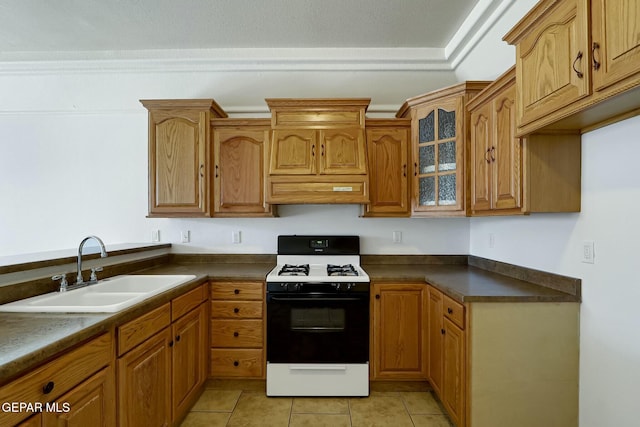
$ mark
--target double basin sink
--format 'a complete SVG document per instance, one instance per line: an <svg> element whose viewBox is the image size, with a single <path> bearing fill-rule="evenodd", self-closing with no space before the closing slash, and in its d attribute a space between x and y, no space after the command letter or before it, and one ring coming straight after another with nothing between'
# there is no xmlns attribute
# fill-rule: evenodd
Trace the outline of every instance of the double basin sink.
<svg viewBox="0 0 640 427"><path fill-rule="evenodd" d="M195 279L196 275L123 275L101 280L97 283L73 290L45 294L1 305L0 312L63 312L86 313L98 313L117 312L140 302L148 298Z"/></svg>

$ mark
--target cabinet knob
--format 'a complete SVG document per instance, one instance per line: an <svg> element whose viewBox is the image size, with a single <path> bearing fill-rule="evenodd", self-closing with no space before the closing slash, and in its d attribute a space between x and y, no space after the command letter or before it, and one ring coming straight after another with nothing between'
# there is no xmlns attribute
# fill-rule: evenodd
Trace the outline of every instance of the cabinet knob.
<svg viewBox="0 0 640 427"><path fill-rule="evenodd" d="M43 390L42 388L44 394L48 394L52 392L54 388L54 384L55 385L53 381L49 381L46 385L43 386Z"/></svg>
<svg viewBox="0 0 640 427"><path fill-rule="evenodd" d="M179 336L178 334L175 338L176 342L179 342L181 338L180 334Z"/></svg>
<svg viewBox="0 0 640 427"><path fill-rule="evenodd" d="M233 333L234 338L235 337L238 337L239 335L239 334L237 331Z"/></svg>
<svg viewBox="0 0 640 427"><path fill-rule="evenodd" d="M236 294L236 295L240 293L240 290L238 289L234 289L234 294Z"/></svg>
<svg viewBox="0 0 640 427"><path fill-rule="evenodd" d="M234 361L233 364L235 367L239 366L239 362L238 361Z"/></svg>
<svg viewBox="0 0 640 427"><path fill-rule="evenodd" d="M441 334L444 335L445 334L445 330L443 329L441 329Z"/></svg>
<svg viewBox="0 0 640 427"><path fill-rule="evenodd" d="M174 346L174 342L172 339L169 343L169 347L173 347Z"/></svg>
<svg viewBox="0 0 640 427"><path fill-rule="evenodd" d="M376 299L380 299L380 295L378 294L376 294L375 297Z"/></svg>
<svg viewBox="0 0 640 427"><path fill-rule="evenodd" d="M240 309L237 307L233 309L234 313L239 313Z"/></svg>
<svg viewBox="0 0 640 427"><path fill-rule="evenodd" d="M447 307L447 310L448 314L452 314L453 313L453 309L449 307L448 309Z"/></svg>

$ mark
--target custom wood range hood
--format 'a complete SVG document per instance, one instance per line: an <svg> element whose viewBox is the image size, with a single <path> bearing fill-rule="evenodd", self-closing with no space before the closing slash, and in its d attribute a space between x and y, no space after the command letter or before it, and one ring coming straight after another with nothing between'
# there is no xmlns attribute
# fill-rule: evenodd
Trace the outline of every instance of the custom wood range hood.
<svg viewBox="0 0 640 427"><path fill-rule="evenodd" d="M271 124L271 132L267 179L266 202L273 204L342 203L369 203L369 182L366 157L365 114L370 102L370 98L336 99L283 99L265 99L272 113Z"/></svg>

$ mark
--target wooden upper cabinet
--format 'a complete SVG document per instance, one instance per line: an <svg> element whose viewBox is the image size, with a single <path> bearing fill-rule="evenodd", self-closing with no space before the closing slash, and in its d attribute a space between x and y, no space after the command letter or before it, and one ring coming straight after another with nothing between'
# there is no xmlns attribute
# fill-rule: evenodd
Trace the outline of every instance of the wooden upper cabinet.
<svg viewBox="0 0 640 427"><path fill-rule="evenodd" d="M276 175L308 175L315 174L317 167L316 153L318 136L316 130L305 130L297 129L295 130L277 130L273 132L273 139L271 143L271 153L269 173Z"/></svg>
<svg viewBox="0 0 640 427"><path fill-rule="evenodd" d="M591 5L592 26L593 76L594 90L600 90L640 72L640 0L620 0L614 1L592 0Z"/></svg>
<svg viewBox="0 0 640 427"><path fill-rule="evenodd" d="M526 125L536 119L543 117L588 95L590 91L590 72L589 65L590 48L588 44L588 6L584 0L564 0L555 2L557 6L544 11L534 27L519 39L516 49L516 70L520 91L518 102L518 126Z"/></svg>
<svg viewBox="0 0 640 427"><path fill-rule="evenodd" d="M210 100L140 100L149 112L149 216L167 217L172 216L209 216L211 212L209 192L210 182L210 141L209 122L212 117L226 117L225 113L214 101Z"/></svg>
<svg viewBox="0 0 640 427"><path fill-rule="evenodd" d="M515 101L515 70L512 68L473 99L468 106L471 117L471 205L472 213L495 210L510 210L510 213L519 213L522 206L523 174L521 140L515 137Z"/></svg>
<svg viewBox="0 0 640 427"><path fill-rule="evenodd" d="M213 197L214 203L213 216L273 216L272 207L265 202L265 174L267 166L267 157L270 128L268 120L254 119L236 120L232 119L212 120L213 136L213 172L214 188Z"/></svg>
<svg viewBox="0 0 640 427"><path fill-rule="evenodd" d="M319 174L366 174L367 170L366 164L365 141L364 130L359 128L354 129L325 129L320 132L320 141Z"/></svg>
<svg viewBox="0 0 640 427"><path fill-rule="evenodd" d="M410 205L408 193L409 181L408 173L410 130L410 119L367 119L367 143L370 186L370 203L365 206L364 216L408 216L410 212Z"/></svg>
<svg viewBox="0 0 640 427"><path fill-rule="evenodd" d="M516 82L515 69L511 68L468 103L471 120L470 146L471 212L472 216L520 214L535 212L576 212L580 210L581 155L579 132L538 133L522 138L516 137Z"/></svg>
<svg viewBox="0 0 640 427"><path fill-rule="evenodd" d="M595 0L541 0L531 10L503 39L516 47L517 89L517 135L522 136L544 129L582 130L589 129L623 119L640 107L640 38L638 34L638 23L640 19L640 0L621 0L617 1Z"/></svg>
<svg viewBox="0 0 640 427"><path fill-rule="evenodd" d="M365 112L371 99L266 99L272 114L271 123L272 129L269 154L269 166L267 180L267 202L276 204L321 203L365 203L369 202L365 131Z"/></svg>
<svg viewBox="0 0 640 427"><path fill-rule="evenodd" d="M395 116L400 117L410 117L412 122L412 149L413 153L412 178L412 216L449 215L466 215L469 208L466 169L467 156L466 149L469 136L469 116L465 108L468 102L490 82L467 82L407 100Z"/></svg>

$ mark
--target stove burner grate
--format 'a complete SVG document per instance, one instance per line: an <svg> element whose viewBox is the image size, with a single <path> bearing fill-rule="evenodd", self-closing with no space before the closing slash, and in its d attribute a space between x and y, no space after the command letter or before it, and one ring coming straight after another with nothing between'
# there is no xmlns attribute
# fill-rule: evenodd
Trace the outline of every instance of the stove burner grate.
<svg viewBox="0 0 640 427"><path fill-rule="evenodd" d="M278 273L279 276L309 276L309 264L294 265L292 264L285 264L282 268Z"/></svg>
<svg viewBox="0 0 640 427"><path fill-rule="evenodd" d="M341 265L327 264L327 274L330 276L358 276L359 274L358 272L352 264Z"/></svg>

